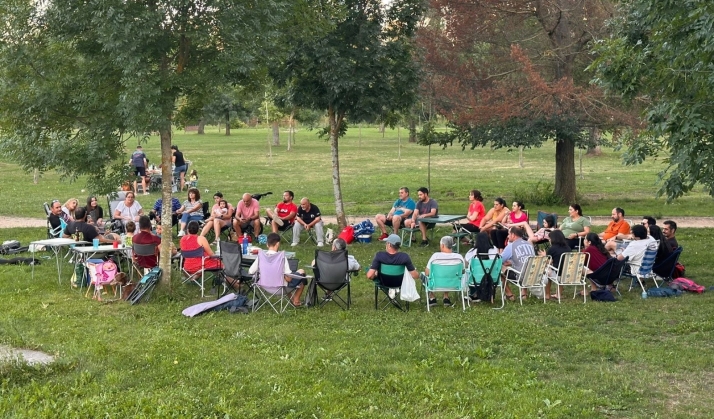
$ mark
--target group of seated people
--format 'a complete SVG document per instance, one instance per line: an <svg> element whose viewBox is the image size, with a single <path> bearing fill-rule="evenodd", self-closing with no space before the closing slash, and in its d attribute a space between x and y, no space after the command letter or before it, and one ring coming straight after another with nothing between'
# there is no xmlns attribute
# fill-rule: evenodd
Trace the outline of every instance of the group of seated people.
<svg viewBox="0 0 714 419"><path fill-rule="evenodd" d="M212 230L217 241L220 236L221 231L227 228L233 228L237 237L241 237L245 234L260 235L263 229L260 202L249 193L244 193L235 206L229 203L221 192L214 193L213 198L214 203L210 210L207 218L203 212L203 202L197 188L189 188L187 198L182 204L177 198L172 198L171 210L174 223L180 223L179 237L183 237L186 233L186 226L191 221L203 221L204 223L199 235L204 237ZM294 202L294 193L287 189L283 193L282 200L275 207L267 208L265 212L271 230L276 233L292 229L293 233L292 246L297 246L300 241L300 233L304 230L314 232L316 243L318 247L324 246L324 225L321 214L320 209L306 197L302 198L298 207ZM162 210L162 199L157 199L150 216L159 222Z"/></svg>
<svg viewBox="0 0 714 419"><path fill-rule="evenodd" d="M424 274L428 276L431 263L437 261L448 264L463 262L466 267L476 254L488 255L492 258L501 253L504 276L510 267L520 272L529 256L546 255L551 257L552 269L558 270L563 253L579 250L589 254L588 273L594 272L613 257L621 260L628 258L629 266L639 266L647 249L657 249L655 265L663 261L679 247L676 238L677 223L671 220L665 221L662 229L656 225L656 220L648 216L643 217L642 223L631 227L625 218L625 210L619 207L612 210L612 220L600 235L590 231L590 220L583 216L581 205L573 204L568 207L569 215L558 225L554 216L546 217L543 227L534 232L523 212L525 208L522 202L515 201L510 212L502 198L496 198L492 209L487 214L481 203L482 199L479 190L473 190L470 195L471 203L467 217L468 223L461 225L466 230L477 233L472 248L464 257L452 252L453 240L451 235L442 237L439 252L433 254L428 262ZM399 198L387 215L377 215L377 223L382 231L380 239L386 242L386 249L375 256L367 276L374 280L382 264L403 265L412 277L418 278L418 274L408 255L399 251L401 240L397 234L387 235L385 226L392 225L395 231L416 211L411 207L408 188L401 188ZM545 299L559 298L560 289L551 295L548 281ZM537 251L535 244L546 241L551 245L546 250ZM506 283L504 290L506 298L514 301L515 297ZM446 292L443 297L444 306L452 306L449 296ZM429 306L437 304L435 296L429 294ZM420 195L420 199L429 197L427 193ZM593 287L601 288L599 284L592 283Z"/></svg>

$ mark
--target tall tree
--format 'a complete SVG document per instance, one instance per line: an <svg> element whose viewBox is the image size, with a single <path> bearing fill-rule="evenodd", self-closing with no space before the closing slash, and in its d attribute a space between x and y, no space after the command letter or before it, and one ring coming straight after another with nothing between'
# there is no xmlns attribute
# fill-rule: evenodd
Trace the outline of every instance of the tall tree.
<svg viewBox="0 0 714 419"><path fill-rule="evenodd" d="M703 0L677 2L646 0L628 0L622 2L621 12L613 22L613 34L602 42L596 50L600 56L593 66L597 73L597 80L612 92L621 95L633 105L646 107L643 114L648 128L637 132L636 137L631 141L626 161L630 163L640 163L647 157L663 154L668 165L660 174L661 186L659 192L670 200L680 197L701 183L709 194L714 196L714 103L711 98L714 84L714 2Z"/></svg>
<svg viewBox="0 0 714 419"><path fill-rule="evenodd" d="M587 143L587 127L609 128L621 124L632 123L632 119L607 102L601 89L590 86L583 70L590 61L589 50L594 35L602 30L605 18L609 17L612 10L607 0L432 0L428 25L419 31L419 43L422 48L426 76L423 83L423 91L430 92L434 106L453 124L453 130L439 139L444 145L458 140L463 147L485 146L514 148L537 146L550 139L556 141L554 193L565 202L573 202L576 196L575 145ZM424 133L429 139L425 143L434 143L434 133Z"/></svg>
<svg viewBox="0 0 714 419"><path fill-rule="evenodd" d="M322 12L332 29L324 35L300 40L288 57L282 71L276 74L277 83L286 88L289 103L306 108L327 110L329 125L324 131L329 138L332 160L332 176L337 220L340 227L346 226L339 166L339 139L347 130L347 118L358 121L406 108L413 103L417 82L417 67L412 58L413 49L412 38L423 11L421 0L396 0L386 3L379 0L345 0L331 3L331 8Z"/></svg>
<svg viewBox="0 0 714 419"><path fill-rule="evenodd" d="M142 139L147 132L160 132L163 174L163 231L170 231L171 127L177 99L182 96L190 96L213 84L229 85L249 79L266 61L264 50L280 51L282 47L276 40L282 17L289 3L283 0L150 0L143 2L116 0L81 2L66 0L39 2L32 0L5 0L0 5L0 17L4 23L0 40L0 150L20 163L24 169L57 170L68 178L87 174L91 188L98 192L107 191L126 175L125 155L128 138ZM162 237L160 265L164 272L163 283L170 284L170 234Z"/></svg>

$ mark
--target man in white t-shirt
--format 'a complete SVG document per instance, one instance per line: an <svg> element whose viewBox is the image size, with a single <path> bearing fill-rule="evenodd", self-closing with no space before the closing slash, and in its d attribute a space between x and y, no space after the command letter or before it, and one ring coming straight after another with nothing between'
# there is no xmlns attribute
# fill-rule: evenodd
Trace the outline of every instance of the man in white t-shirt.
<svg viewBox="0 0 714 419"><path fill-rule="evenodd" d="M452 236L443 236L440 241L440 251L433 254L427 263L427 266L424 272L423 281L429 276L432 263L440 265L455 265L461 263L465 266L464 258L459 253L453 253L452 248L454 244ZM452 306L452 302L450 301L448 292L445 292L443 296L443 302L444 306L448 307ZM430 292L429 295L429 306L431 307L437 305L437 302L434 294Z"/></svg>
<svg viewBox="0 0 714 419"><path fill-rule="evenodd" d="M656 249L657 244L655 239L650 236L648 236L646 227L642 225L636 225L632 227L633 241L629 243L622 253L617 256L618 260L623 260L624 258L629 256L628 264L631 266L640 266L645 253L649 249Z"/></svg>

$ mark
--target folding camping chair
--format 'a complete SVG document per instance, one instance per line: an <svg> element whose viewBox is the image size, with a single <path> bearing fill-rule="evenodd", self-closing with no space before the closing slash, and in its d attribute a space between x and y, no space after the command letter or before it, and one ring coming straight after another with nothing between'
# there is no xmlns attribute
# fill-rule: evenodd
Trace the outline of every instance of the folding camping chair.
<svg viewBox="0 0 714 419"><path fill-rule="evenodd" d="M220 255L223 265L223 269L219 272L219 277L224 286L224 292L219 294L219 298L226 293L227 290L231 289L235 290L238 294L247 295L253 278L247 271L243 265L242 254L242 246L236 242L224 241L219 242Z"/></svg>
<svg viewBox="0 0 714 419"><path fill-rule="evenodd" d="M131 263L132 267L131 275L131 279L133 279L134 271L138 274L138 277L142 277L151 269L158 266L158 244L142 244L132 243L132 259ZM142 257L147 258L140 261L137 257ZM152 263L146 263L150 261Z"/></svg>
<svg viewBox="0 0 714 419"><path fill-rule="evenodd" d="M512 267L508 267L506 271L506 281L518 287L519 291L519 299L522 306L523 296L522 291L535 288L542 288L543 300L545 304L545 283L543 279L546 274L546 270L551 263L551 256L536 256L534 255L527 258L520 272ZM509 273L513 273L516 278L511 278Z"/></svg>
<svg viewBox="0 0 714 419"><path fill-rule="evenodd" d="M463 280L464 264L460 262L456 264L442 264L448 261L437 261L432 262L429 266L429 275L425 278L424 289L427 296L426 301L427 312L430 311L428 292L449 292L453 291L459 293L462 304L462 311L466 310L464 287Z"/></svg>
<svg viewBox="0 0 714 419"><path fill-rule="evenodd" d="M201 290L201 297L205 297L205 274L210 273L216 278L221 270L220 268L210 269L205 269L205 261L210 258L218 258L218 256L204 256L204 249L200 246L199 248L191 250L182 249L180 259L180 270L183 277L183 283L192 282L199 286ZM185 263L187 259L193 259L192 258L201 259L201 268L194 272L190 272L185 269Z"/></svg>
<svg viewBox="0 0 714 419"><path fill-rule="evenodd" d="M655 276L665 282L669 282L673 279L672 277L679 258L683 250L681 246L676 249L664 260L652 268Z"/></svg>
<svg viewBox="0 0 714 419"><path fill-rule="evenodd" d="M329 251L315 250L315 265L313 268L315 285L324 291L326 295L319 304L320 307L331 301L347 311L350 307L351 303L350 273L348 269L348 255L347 250L335 251ZM339 293L346 288L346 300Z"/></svg>
<svg viewBox="0 0 714 419"><path fill-rule="evenodd" d="M615 264L618 260L615 258L610 258L602 265L596 270L591 273L586 275L586 278L590 280L592 285L593 285L598 289L606 289L607 287L612 285L611 278L611 272L614 268Z"/></svg>
<svg viewBox="0 0 714 419"><path fill-rule="evenodd" d="M582 293L585 304L586 302L586 284L585 277L587 272L586 269L590 254L587 253L570 252L561 254L559 269L552 266L548 266L548 278L558 286L558 302L561 303L561 296L560 287L567 286L582 287ZM573 299L576 296L577 288L575 289Z"/></svg>
<svg viewBox="0 0 714 419"><path fill-rule="evenodd" d="M377 276L374 281L375 289L375 310L379 310L379 292L382 291L385 296L382 301L382 309L386 309L390 305L395 307L404 312L409 311L409 302L405 301L404 307L396 298L401 288L402 283L406 267L402 265L395 265L381 264L380 268L377 272Z"/></svg>
<svg viewBox="0 0 714 419"><path fill-rule="evenodd" d="M148 300L148 299L159 280L162 274L162 270L158 267L155 267L145 275L142 278L126 299L131 305L138 304L143 299Z"/></svg>
<svg viewBox="0 0 714 419"><path fill-rule="evenodd" d="M628 292L631 291L633 287L634 281L636 279L643 291L646 292L644 285L644 281L651 278L654 282L656 287L659 287L656 276L653 271L653 267L657 252L657 247L651 245L646 250L644 255L639 265L635 264L629 263L630 269L630 273L626 273L623 275L632 279Z"/></svg>
<svg viewBox="0 0 714 419"><path fill-rule="evenodd" d="M121 219L115 219L114 215L119 204L125 200L126 195L127 191L120 191L107 195L107 200L109 212L110 225L105 227L105 231L110 232L115 232L120 234L125 233L125 229L124 224Z"/></svg>
<svg viewBox="0 0 714 419"><path fill-rule="evenodd" d="M47 225L47 239L57 238L61 238L66 227L67 223L60 217L60 226L56 228L53 228L50 222L49 218L51 214L50 204L46 202L42 204L45 212L47 220L46 219Z"/></svg>
<svg viewBox="0 0 714 419"><path fill-rule="evenodd" d="M501 309L505 306L504 286L500 278L500 273L502 265L502 259L500 255L496 255L492 258L487 254L477 254L469 261L469 269L467 281L467 286L473 286L478 288L482 280L488 275L490 275L495 286L500 288L501 292L501 307L493 309ZM491 291L495 296L495 289ZM489 303L493 304L493 298ZM469 305L470 307L471 298L469 300Z"/></svg>
<svg viewBox="0 0 714 419"><path fill-rule="evenodd" d="M294 307L290 301L290 297L295 288L287 286L285 279L286 276L284 269L285 259L285 252L281 251L273 254L268 254L261 249L258 254L258 271L255 276L251 287L253 291L253 311L257 311L266 304L270 306L277 314L282 314L288 307ZM301 277L299 276L287 275L291 277Z"/></svg>

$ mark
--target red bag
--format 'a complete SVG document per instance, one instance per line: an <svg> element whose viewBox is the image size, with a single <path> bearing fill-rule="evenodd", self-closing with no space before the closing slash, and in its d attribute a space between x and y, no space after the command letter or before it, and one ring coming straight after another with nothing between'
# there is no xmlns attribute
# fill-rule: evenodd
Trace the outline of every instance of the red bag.
<svg viewBox="0 0 714 419"><path fill-rule="evenodd" d="M344 228L337 237L342 239L348 244L352 243L354 240L354 226L350 225Z"/></svg>
<svg viewBox="0 0 714 419"><path fill-rule="evenodd" d="M702 293L705 291L705 287L698 284L691 280L686 278L681 277L674 279L670 282L670 287L676 286L683 290L683 291L687 291L697 293Z"/></svg>

